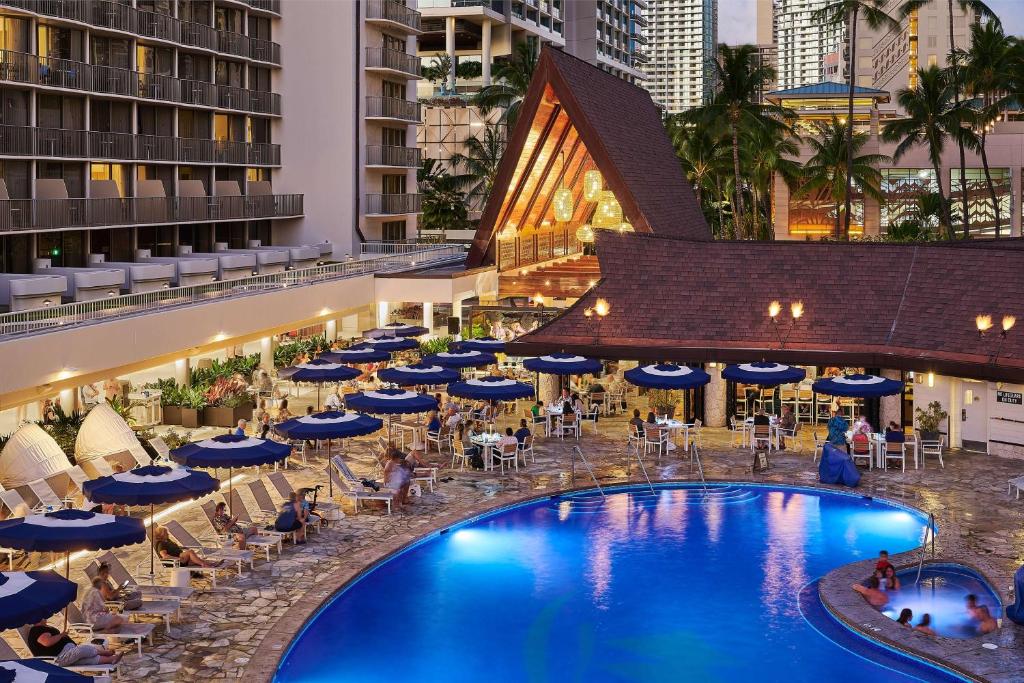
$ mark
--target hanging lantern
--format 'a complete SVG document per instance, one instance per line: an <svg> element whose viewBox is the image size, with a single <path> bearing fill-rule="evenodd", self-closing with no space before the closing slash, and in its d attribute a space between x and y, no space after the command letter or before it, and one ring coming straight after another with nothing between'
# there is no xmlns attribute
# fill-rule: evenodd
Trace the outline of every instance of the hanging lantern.
<svg viewBox="0 0 1024 683"><path fill-rule="evenodd" d="M573 203L571 190L563 187L556 190L552 203L554 218L556 222L567 222L571 220L573 215Z"/></svg>
<svg viewBox="0 0 1024 683"><path fill-rule="evenodd" d="M622 210L613 193L607 189L600 192L600 198L591 223L596 227L603 228L619 228L623 221L623 217Z"/></svg>
<svg viewBox="0 0 1024 683"><path fill-rule="evenodd" d="M631 223L627 221L623 221L619 226L618 229L620 233L631 232L635 231Z"/></svg>
<svg viewBox="0 0 1024 683"><path fill-rule="evenodd" d="M600 171L596 170L589 170L584 174L583 193L584 199L589 202L595 202L599 199L603 186L603 180Z"/></svg>
<svg viewBox="0 0 1024 683"><path fill-rule="evenodd" d="M578 228L575 233L576 239L582 243L586 244L593 243L595 238L595 233L593 227L589 224L584 224Z"/></svg>

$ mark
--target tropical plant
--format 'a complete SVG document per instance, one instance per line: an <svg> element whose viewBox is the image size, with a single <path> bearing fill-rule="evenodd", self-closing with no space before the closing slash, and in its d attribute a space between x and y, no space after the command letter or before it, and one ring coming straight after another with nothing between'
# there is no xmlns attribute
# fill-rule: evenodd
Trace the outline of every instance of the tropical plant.
<svg viewBox="0 0 1024 683"><path fill-rule="evenodd" d="M136 420L131 411L142 404L140 402L128 400L119 395L107 400L108 405L129 425L134 424Z"/></svg>
<svg viewBox="0 0 1024 683"><path fill-rule="evenodd" d="M774 235L771 207L771 189L773 180L776 176L790 188L796 188L804 171L795 158L799 152L798 139L777 128L757 126L744 132L741 154L742 163L747 175L751 198L751 227L753 236L759 239L772 239Z"/></svg>
<svg viewBox="0 0 1024 683"><path fill-rule="evenodd" d="M652 389L647 392L648 404L656 414L661 415L668 413L678 401L678 392L672 390L660 389Z"/></svg>
<svg viewBox="0 0 1024 683"><path fill-rule="evenodd" d="M418 223L420 230L429 230L440 231L465 229L469 226L468 211L465 200L465 194L460 188L465 182L463 177L447 173L435 159L426 159L418 175L419 186L422 197L422 215Z"/></svg>
<svg viewBox="0 0 1024 683"><path fill-rule="evenodd" d="M186 431L181 433L177 432L173 429L171 429L166 432L161 437L169 449L173 450L191 442L192 432Z"/></svg>
<svg viewBox="0 0 1024 683"><path fill-rule="evenodd" d="M300 353L313 356L318 348L322 350L330 348L330 345L326 338L326 335L319 335L301 339L299 339L279 344L274 352L274 359L275 367L288 367Z"/></svg>
<svg viewBox="0 0 1024 683"><path fill-rule="evenodd" d="M525 42L517 45L511 60L496 63L492 69L495 82L482 88L474 97L474 103L485 114L496 108L503 109L502 120L510 129L514 125L519 113L520 107L538 63L538 58L532 43Z"/></svg>
<svg viewBox="0 0 1024 683"><path fill-rule="evenodd" d="M833 239L848 239L848 234L842 230L841 212L851 207L850 193L854 182L865 194L881 200L883 195L880 190L881 174L877 166L889 159L882 154L858 154L868 141L868 133L860 132L850 135L850 122L841 122L834 117L830 123L819 125L819 134L806 139L813 154L804 165L802 172L802 183L796 191L797 196L825 196L831 201L834 211ZM848 177L851 158L853 175ZM852 143L852 149L846 149Z"/></svg>
<svg viewBox="0 0 1024 683"><path fill-rule="evenodd" d="M213 359L209 368L196 368L192 370L190 380L191 386L204 386L210 384L220 377L229 377L239 374L248 379L260 365L260 353L255 353L248 356L238 357L232 357L225 360Z"/></svg>
<svg viewBox="0 0 1024 683"><path fill-rule="evenodd" d="M204 388L198 387L187 387L182 389L181 407L186 409L195 410L201 410L207 406L207 402Z"/></svg>
<svg viewBox="0 0 1024 683"><path fill-rule="evenodd" d="M972 117L970 110L954 101L954 89L948 73L935 66L919 69L916 88L911 89L901 89L896 98L904 113L903 117L888 122L883 126L882 137L883 141L898 143L893 156L897 162L912 148L921 145L925 147L938 183L938 192L942 209L940 221L947 239L955 238L949 204L942 188L942 154L948 139L973 141L977 138L965 125Z"/></svg>
<svg viewBox="0 0 1024 683"><path fill-rule="evenodd" d="M452 69L452 59L446 52L437 52L434 56L430 64L425 66L421 67L421 75L429 80L432 84L441 81L441 86L442 92L446 87L446 81Z"/></svg>
<svg viewBox="0 0 1024 683"><path fill-rule="evenodd" d="M721 120L705 119L690 120L684 113L667 116L665 121L666 131L674 147L685 174L693 189L704 214L715 234L721 237L733 236L733 225L726 222L724 208L728 201L728 193L723 195L722 176L731 172L730 148L726 139L727 131Z"/></svg>
<svg viewBox="0 0 1024 683"><path fill-rule="evenodd" d="M828 4L812 13L812 21L829 24L839 28L847 26L847 55L848 104L846 121L851 123L847 130L846 150L848 155L847 161L844 214L842 234L848 238L850 233L852 187L854 176L853 116L857 57L857 33L858 21L861 16L870 28L878 29L884 26L895 29L899 29L899 22L881 10L888 0L831 0Z"/></svg>
<svg viewBox="0 0 1024 683"><path fill-rule="evenodd" d="M205 398L208 405L218 407L236 407L251 402L248 384L244 381L234 377L219 377L205 390Z"/></svg>
<svg viewBox="0 0 1024 683"><path fill-rule="evenodd" d="M75 410L67 412L55 401L53 405L54 418L47 423L39 423L53 438L61 449L66 455L73 456L77 437L86 416L83 412Z"/></svg>
<svg viewBox="0 0 1024 683"><path fill-rule="evenodd" d="M460 61L456 67L456 77L464 79L470 79L482 77L482 64L478 61L470 61Z"/></svg>
<svg viewBox="0 0 1024 683"><path fill-rule="evenodd" d="M13 435L14 432L0 435L0 453L3 449L7 444Z"/></svg>
<svg viewBox="0 0 1024 683"><path fill-rule="evenodd" d="M482 137L469 137L464 144L464 153L453 154L449 160L450 168L463 168L465 173L457 177L469 196L478 200L479 205L483 205L490 193L506 145L503 127L496 125L486 125L482 132Z"/></svg>
<svg viewBox="0 0 1024 683"><path fill-rule="evenodd" d="M948 418L948 413L942 407L941 403L937 401L933 401L927 404L926 409L916 408L915 413L915 418L919 429L923 432L938 432L942 421Z"/></svg>
<svg viewBox="0 0 1024 683"><path fill-rule="evenodd" d="M420 342L420 354L425 355L444 352L448 351L455 340L448 335L443 337L437 337L425 340Z"/></svg>

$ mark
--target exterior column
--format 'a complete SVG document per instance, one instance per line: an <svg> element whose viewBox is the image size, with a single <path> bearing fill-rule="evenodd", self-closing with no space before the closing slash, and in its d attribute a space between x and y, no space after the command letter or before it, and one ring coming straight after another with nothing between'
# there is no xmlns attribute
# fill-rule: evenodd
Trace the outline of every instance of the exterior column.
<svg viewBox="0 0 1024 683"><path fill-rule="evenodd" d="M559 381L559 376L551 374L539 374L539 380L537 386L537 391L539 400L543 401L545 406L551 405L557 401L560 396Z"/></svg>
<svg viewBox="0 0 1024 683"><path fill-rule="evenodd" d="M325 322L325 335L328 342L333 342L338 338L337 333L337 321L333 319Z"/></svg>
<svg viewBox="0 0 1024 683"><path fill-rule="evenodd" d="M260 339L260 367L268 372L272 372L274 368L274 342L273 337L265 337Z"/></svg>
<svg viewBox="0 0 1024 683"><path fill-rule="evenodd" d="M454 16L446 17L445 34L445 44L446 52L451 62L448 78L448 88L449 92L454 92L455 88L455 61L456 57L455 52L455 25L456 20Z"/></svg>
<svg viewBox="0 0 1024 683"><path fill-rule="evenodd" d="M481 39L482 49L481 61L482 69L482 86L485 87L491 85L491 66L492 56L491 35L492 29L491 22L485 18L482 24L482 41Z"/></svg>
<svg viewBox="0 0 1024 683"><path fill-rule="evenodd" d="M897 395L881 397L879 416L880 424L876 426L880 433L884 433L889 422L894 422L898 425L901 425L901 412L902 396L898 393ZM882 369L881 375L887 379L902 380L901 372L897 370Z"/></svg>
<svg viewBox="0 0 1024 683"><path fill-rule="evenodd" d="M341 320L341 324L342 334L347 337L353 338L359 336L359 318L358 314L352 314L343 317Z"/></svg>
<svg viewBox="0 0 1024 683"><path fill-rule="evenodd" d="M377 326L382 327L387 324L388 320L390 307L389 302L385 301L379 301L377 308Z"/></svg>
<svg viewBox="0 0 1024 683"><path fill-rule="evenodd" d="M704 389L704 415L705 425L709 427L724 427L727 422L726 410L727 400L727 381L722 377L720 366L713 367L708 366L707 371L711 379Z"/></svg>
<svg viewBox="0 0 1024 683"><path fill-rule="evenodd" d="M433 303L424 301L422 304L423 308L422 325L427 328L429 334L433 334L434 324L433 307Z"/></svg>
<svg viewBox="0 0 1024 683"><path fill-rule="evenodd" d="M190 363L190 359L186 357L186 358L175 360L175 373L174 378L176 383L180 386L187 386L190 381L190 374L191 370Z"/></svg>
<svg viewBox="0 0 1024 683"><path fill-rule="evenodd" d="M462 299L456 299L452 304L452 317L458 318L460 333L455 335L457 342L462 340L461 330L462 328Z"/></svg>

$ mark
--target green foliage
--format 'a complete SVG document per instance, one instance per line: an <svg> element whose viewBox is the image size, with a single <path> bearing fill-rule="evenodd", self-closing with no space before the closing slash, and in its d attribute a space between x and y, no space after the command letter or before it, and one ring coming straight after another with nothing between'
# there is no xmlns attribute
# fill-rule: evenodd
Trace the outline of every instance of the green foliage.
<svg viewBox="0 0 1024 683"><path fill-rule="evenodd" d="M205 390L205 397L207 405L217 407L229 407L234 408L253 403L247 383L243 380L233 377L219 377Z"/></svg>
<svg viewBox="0 0 1024 683"><path fill-rule="evenodd" d="M651 389L647 391L648 403L655 412L660 414L665 413L678 402L679 397L677 391L662 389Z"/></svg>
<svg viewBox="0 0 1024 683"><path fill-rule="evenodd" d="M169 448L173 450L191 442L192 433L188 431L180 433L172 429L162 435L162 438Z"/></svg>
<svg viewBox="0 0 1024 683"><path fill-rule="evenodd" d="M446 336L444 337L438 337L426 340L420 342L420 351L421 355L425 355L444 352L447 352L454 341L454 337Z"/></svg>
<svg viewBox="0 0 1024 683"><path fill-rule="evenodd" d="M522 102L538 63L537 55L532 44L528 42L518 44L511 60L503 61L495 64L493 69L494 83L481 89L474 97L474 103L485 114L496 108L503 109L502 120L510 130L517 119Z"/></svg>
<svg viewBox="0 0 1024 683"><path fill-rule="evenodd" d="M292 364L296 356L302 353L312 356L318 347L322 350L328 349L330 345L327 340L325 335L311 337L307 339L296 340L280 344L275 350L274 355L274 362L276 367L286 367Z"/></svg>
<svg viewBox="0 0 1024 683"><path fill-rule="evenodd" d="M227 358L224 362L214 358L209 368L201 368L193 369L191 374L190 385L194 387L202 387L212 385L218 378L231 377L237 373L248 379L259 366L260 360L260 354L256 353L248 356Z"/></svg>
<svg viewBox="0 0 1024 683"><path fill-rule="evenodd" d="M926 409L917 408L915 411L915 416L918 427L923 432L935 432L939 431L940 423L948 417L948 413L943 409L941 403L937 401L933 401L928 404Z"/></svg>
<svg viewBox="0 0 1024 683"><path fill-rule="evenodd" d="M437 231L466 229L469 225L468 210L466 203L466 194L460 189L466 182L466 176L453 175L444 170L436 159L425 159L417 177L422 198L422 214L419 224L420 230Z"/></svg>
<svg viewBox="0 0 1024 683"><path fill-rule="evenodd" d="M183 387L181 390L181 407L189 409L201 410L206 407L207 401L204 389L197 387Z"/></svg>
<svg viewBox="0 0 1024 683"><path fill-rule="evenodd" d="M77 436L85 419L85 414L78 411L65 412L61 406L55 403L53 407L55 418L48 424L40 424L54 439L62 450L68 455L73 458Z"/></svg>
<svg viewBox="0 0 1024 683"><path fill-rule="evenodd" d="M135 422L135 418L131 415L131 410L141 404L136 401L129 401L118 395L106 402L127 424L131 425Z"/></svg>

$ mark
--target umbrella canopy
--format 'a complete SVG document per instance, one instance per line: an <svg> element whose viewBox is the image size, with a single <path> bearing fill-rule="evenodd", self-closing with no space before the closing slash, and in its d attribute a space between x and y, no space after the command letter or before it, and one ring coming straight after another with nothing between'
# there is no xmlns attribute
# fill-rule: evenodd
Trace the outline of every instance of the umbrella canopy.
<svg viewBox="0 0 1024 683"><path fill-rule="evenodd" d="M392 335L399 337L415 337L424 335L429 333L429 330L423 326L411 325L398 322L394 322L386 324L382 327L364 334L371 337L373 333Z"/></svg>
<svg viewBox="0 0 1024 683"><path fill-rule="evenodd" d="M288 379L294 382L325 383L347 381L359 377L362 373L354 368L322 358L318 358L307 362L296 365L288 375Z"/></svg>
<svg viewBox="0 0 1024 683"><path fill-rule="evenodd" d="M383 428L383 420L356 412L327 411L290 419L277 425L274 430L292 439L302 439L315 440L347 438L371 434Z"/></svg>
<svg viewBox="0 0 1024 683"><path fill-rule="evenodd" d="M342 350L326 352L321 354L319 358L333 362L360 364L365 363L381 362L390 360L390 352L373 348L373 346L365 344L358 344Z"/></svg>
<svg viewBox="0 0 1024 683"><path fill-rule="evenodd" d="M400 366L378 370L376 374L380 381L404 386L445 384L458 380L460 376L457 371L444 368L440 366L423 363L411 364L413 365Z"/></svg>
<svg viewBox="0 0 1024 683"><path fill-rule="evenodd" d="M781 364L766 362L759 362L737 365L728 365L722 371L722 376L726 379L745 384L764 386L772 386L803 381L806 376L806 370Z"/></svg>
<svg viewBox="0 0 1024 683"><path fill-rule="evenodd" d="M817 393L835 396L862 398L870 398L900 394L905 386L902 381L866 374L849 374L841 376L819 379L813 383L812 388Z"/></svg>
<svg viewBox="0 0 1024 683"><path fill-rule="evenodd" d="M95 503L110 503L132 505L150 505L176 502L198 498L216 491L220 488L220 482L208 473L195 471L185 467L173 467L152 465L88 481L83 484L83 493L87 499Z"/></svg>
<svg viewBox="0 0 1024 683"><path fill-rule="evenodd" d="M82 510L67 509L49 513L10 518L0 522L0 547L14 548L31 552L58 552L67 553L75 551L109 549L143 542L146 538L144 523L141 519L89 512Z"/></svg>
<svg viewBox="0 0 1024 683"><path fill-rule="evenodd" d="M441 352L429 355L423 358L423 363L440 365L449 368L462 368L487 366L497 362L496 357L490 352L461 348L456 351Z"/></svg>
<svg viewBox="0 0 1024 683"><path fill-rule="evenodd" d="M0 572L0 631L10 628L17 628L52 616L66 607L78 594L78 584L73 581L69 581L55 572Z"/></svg>
<svg viewBox="0 0 1024 683"><path fill-rule="evenodd" d="M482 337L482 338L466 340L458 343L458 349L463 350L471 350L482 351L492 353L505 352L505 342L491 337Z"/></svg>
<svg viewBox="0 0 1024 683"><path fill-rule="evenodd" d="M642 366L628 370L624 374L625 379L636 386L656 389L679 390L691 389L705 385L710 382L710 375L701 369L673 364L654 364Z"/></svg>
<svg viewBox="0 0 1024 683"><path fill-rule="evenodd" d="M419 349L419 343L413 339L409 338L391 337L375 339L366 338L359 346L367 345L376 350L385 351L390 353L401 351Z"/></svg>
<svg viewBox="0 0 1024 683"><path fill-rule="evenodd" d="M478 400L487 400L506 401L532 397L535 389L529 384L497 376L492 376L452 383L448 387L448 395L457 397Z"/></svg>
<svg viewBox="0 0 1024 683"><path fill-rule="evenodd" d="M349 408L375 414L383 414L387 415L420 413L438 409L438 401L431 396L401 389L379 389L347 395L345 398L346 404Z"/></svg>
<svg viewBox="0 0 1024 683"><path fill-rule="evenodd" d="M95 681L95 677L82 675L39 659L22 659L20 660L6 660L0 661L0 683L86 683Z"/></svg>
<svg viewBox="0 0 1024 683"><path fill-rule="evenodd" d="M597 374L601 369L601 362L595 359L591 359L576 355L564 353L556 353L539 357L527 359L523 362L524 367L531 371L545 374L570 375Z"/></svg>
<svg viewBox="0 0 1024 683"><path fill-rule="evenodd" d="M198 442L189 443L171 451L171 458L174 462L191 467L233 468L265 465L282 461L290 455L292 449L290 445L248 436L237 436L232 434L218 436Z"/></svg>

